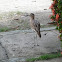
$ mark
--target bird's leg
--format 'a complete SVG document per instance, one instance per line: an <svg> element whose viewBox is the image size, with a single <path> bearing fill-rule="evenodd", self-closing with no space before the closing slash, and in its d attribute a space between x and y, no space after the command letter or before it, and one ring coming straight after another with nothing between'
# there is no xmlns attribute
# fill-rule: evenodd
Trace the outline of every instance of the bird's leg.
<svg viewBox="0 0 62 62"><path fill-rule="evenodd" d="M36 36L34 36L34 46L36 46Z"/></svg>
<svg viewBox="0 0 62 62"><path fill-rule="evenodd" d="M37 41L37 33L35 38L36 38Z"/></svg>
<svg viewBox="0 0 62 62"><path fill-rule="evenodd" d="M39 46L37 38L37 33L35 33L36 35L34 37L34 46Z"/></svg>
<svg viewBox="0 0 62 62"><path fill-rule="evenodd" d="M34 41L34 46L38 45L36 44L37 40L37 34L35 32Z"/></svg>
<svg viewBox="0 0 62 62"><path fill-rule="evenodd" d="M34 46L40 46L38 45L37 36L37 32L36 35L34 37Z"/></svg>
<svg viewBox="0 0 62 62"><path fill-rule="evenodd" d="M37 36L37 32L36 34L36 46L39 46L38 42L37 38L38 40Z"/></svg>

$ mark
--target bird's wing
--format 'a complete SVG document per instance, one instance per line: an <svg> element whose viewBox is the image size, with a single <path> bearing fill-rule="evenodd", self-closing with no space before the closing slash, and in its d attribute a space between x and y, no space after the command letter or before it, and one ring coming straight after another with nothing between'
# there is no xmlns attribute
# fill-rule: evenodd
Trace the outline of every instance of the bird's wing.
<svg viewBox="0 0 62 62"><path fill-rule="evenodd" d="M39 32L40 30L40 24L41 23L38 22L34 23L34 28L36 32Z"/></svg>
<svg viewBox="0 0 62 62"><path fill-rule="evenodd" d="M38 22L36 23L34 23L34 28L37 33L41 39L40 27L40 23Z"/></svg>

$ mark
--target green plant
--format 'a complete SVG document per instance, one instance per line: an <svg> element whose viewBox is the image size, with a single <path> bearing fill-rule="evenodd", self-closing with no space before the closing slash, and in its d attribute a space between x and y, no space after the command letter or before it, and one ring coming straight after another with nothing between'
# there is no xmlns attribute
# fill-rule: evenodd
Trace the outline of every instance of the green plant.
<svg viewBox="0 0 62 62"><path fill-rule="evenodd" d="M56 29L61 33L60 36L58 36L62 42L62 0L52 0L53 2L49 8L50 9L52 10L52 15L50 15L51 20L56 22L57 24L57 25Z"/></svg>
<svg viewBox="0 0 62 62"><path fill-rule="evenodd" d="M5 32L11 30L9 28L5 27L1 28L0 27L0 32Z"/></svg>
<svg viewBox="0 0 62 62"><path fill-rule="evenodd" d="M57 53L53 54L45 54L39 57L35 58L28 59L25 61L29 62L32 62L40 60L46 60L55 58L62 57L62 54L60 53Z"/></svg>
<svg viewBox="0 0 62 62"><path fill-rule="evenodd" d="M23 12L18 11L15 13L19 15Z"/></svg>

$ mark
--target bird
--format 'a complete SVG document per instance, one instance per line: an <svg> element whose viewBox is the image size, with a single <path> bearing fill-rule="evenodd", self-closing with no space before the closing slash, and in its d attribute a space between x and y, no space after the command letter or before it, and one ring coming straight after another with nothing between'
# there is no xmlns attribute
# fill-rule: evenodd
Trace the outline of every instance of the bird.
<svg viewBox="0 0 62 62"><path fill-rule="evenodd" d="M38 20L35 20L35 15L32 13L30 13L29 17L30 15L30 25L33 30L38 34L39 38L41 38L40 28L40 24Z"/></svg>

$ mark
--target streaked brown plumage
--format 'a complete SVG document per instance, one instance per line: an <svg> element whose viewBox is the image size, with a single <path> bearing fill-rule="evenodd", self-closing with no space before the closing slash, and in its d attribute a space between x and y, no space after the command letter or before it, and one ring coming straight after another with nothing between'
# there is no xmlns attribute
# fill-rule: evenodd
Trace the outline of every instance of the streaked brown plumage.
<svg viewBox="0 0 62 62"><path fill-rule="evenodd" d="M36 19L35 21L35 16L32 12L30 15L30 22L31 28L35 30L40 38L41 38L40 28L40 24Z"/></svg>

